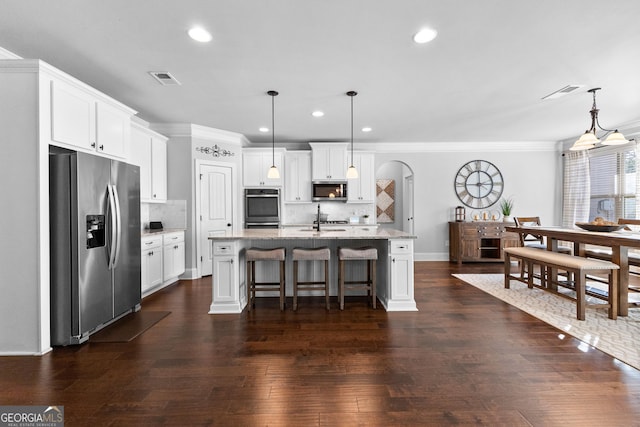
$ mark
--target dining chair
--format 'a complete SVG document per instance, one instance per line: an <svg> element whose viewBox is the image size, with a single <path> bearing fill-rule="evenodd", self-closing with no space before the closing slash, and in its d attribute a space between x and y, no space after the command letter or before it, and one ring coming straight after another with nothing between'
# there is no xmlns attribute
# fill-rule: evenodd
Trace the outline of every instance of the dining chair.
<svg viewBox="0 0 640 427"><path fill-rule="evenodd" d="M611 261L612 257L612 252L610 248L594 246L586 249L585 254L588 257ZM635 275L640 275L639 267L640 269L640 253L629 249L628 257L629 269L629 273ZM625 225L626 230L640 232L640 219L620 218L618 220L618 224ZM636 292L640 292L640 287L630 285L629 290Z"/></svg>
<svg viewBox="0 0 640 427"><path fill-rule="evenodd" d="M547 249L547 245L543 236L534 234L527 232L521 232L519 234L521 246L545 250ZM531 216L529 217L514 217L514 221L517 227L530 226L541 226L540 216ZM572 254L572 248L567 246L558 246L557 252L568 254ZM520 263L520 273L521 277L524 277L526 267L524 263ZM547 272L541 271L540 275L542 280ZM568 280L572 280L569 276Z"/></svg>

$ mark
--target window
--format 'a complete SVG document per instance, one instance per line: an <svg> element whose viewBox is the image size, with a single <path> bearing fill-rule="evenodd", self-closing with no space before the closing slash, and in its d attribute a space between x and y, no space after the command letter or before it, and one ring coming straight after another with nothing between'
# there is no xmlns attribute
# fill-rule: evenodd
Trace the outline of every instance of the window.
<svg viewBox="0 0 640 427"><path fill-rule="evenodd" d="M590 186L590 198L589 221L593 221L595 217L601 217L608 221L617 222L618 218L636 218L636 159L635 144L629 144L621 147L603 148L589 152Z"/></svg>

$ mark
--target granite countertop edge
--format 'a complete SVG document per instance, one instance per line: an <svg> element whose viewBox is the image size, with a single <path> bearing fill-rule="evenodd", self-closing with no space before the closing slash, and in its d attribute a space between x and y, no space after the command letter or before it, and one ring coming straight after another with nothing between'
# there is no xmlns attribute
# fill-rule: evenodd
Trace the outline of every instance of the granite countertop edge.
<svg viewBox="0 0 640 427"><path fill-rule="evenodd" d="M176 232L183 232L187 230L183 228L163 228L165 229L158 230L146 229L142 230L141 235L142 237L166 234Z"/></svg>

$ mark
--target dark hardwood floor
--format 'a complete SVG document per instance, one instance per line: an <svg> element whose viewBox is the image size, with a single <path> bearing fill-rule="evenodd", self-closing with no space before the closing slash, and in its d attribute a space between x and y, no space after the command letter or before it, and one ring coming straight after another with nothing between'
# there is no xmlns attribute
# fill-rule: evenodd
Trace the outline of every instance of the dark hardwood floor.
<svg viewBox="0 0 640 427"><path fill-rule="evenodd" d="M330 313L325 311L322 297L300 298L298 313L291 312L291 297L286 312L280 312L277 298L259 299L256 310L238 315L207 315L212 293L209 279L182 282L143 300L143 311L170 310L171 314L130 343L87 343L77 347L59 348L41 357L0 357L0 405L64 405L66 426L189 426L193 425L250 426L458 425L613 426L640 425L640 372L594 349L579 350L579 342L571 337L560 339L558 330L450 276L454 272L501 273L502 264L466 264L461 267L445 262L416 262L415 275L418 312L396 313L368 309L365 298L348 298L344 312L339 311L334 297Z"/></svg>

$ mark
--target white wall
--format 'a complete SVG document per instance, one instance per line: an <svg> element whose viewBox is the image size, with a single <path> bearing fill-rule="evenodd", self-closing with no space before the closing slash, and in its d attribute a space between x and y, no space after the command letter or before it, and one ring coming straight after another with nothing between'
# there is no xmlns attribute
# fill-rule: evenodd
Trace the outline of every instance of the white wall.
<svg viewBox="0 0 640 427"><path fill-rule="evenodd" d="M241 179L242 144L245 140L243 136L239 134L191 124L152 124L152 129L168 137L167 146L167 198L174 200L186 200L187 212L187 220L185 236L185 262L186 274L180 277L191 278L197 277L197 265L198 259L197 247L198 239L196 227L195 163L196 159L220 162L225 162L235 165L236 171L236 179ZM217 145L221 148L234 152L235 156L221 157L215 157L197 150L200 147L210 147ZM234 212L235 223L240 224L240 212ZM242 198L237 194L238 200ZM238 188L242 187L240 182Z"/></svg>
<svg viewBox="0 0 640 427"><path fill-rule="evenodd" d="M3 202L0 217L3 243L0 247L0 354L40 354L50 349L49 332L49 277L48 144L40 142L39 127L39 74L36 68L29 72L12 72L6 68L0 75L0 127L2 131L1 141L3 164L0 170L0 198ZM44 103L48 100L45 94L41 94Z"/></svg>
<svg viewBox="0 0 640 427"><path fill-rule="evenodd" d="M391 159L405 162L414 172L415 186L414 202L415 232L417 238L415 245L416 260L448 260L448 222L454 220L454 208L461 204L454 191L454 178L460 167L468 161L478 159L486 160L497 166L504 178L504 189L503 196L513 196L515 203L513 215L520 216L536 215L541 217L543 224L560 225L562 192L561 186L562 158L556 144L526 145L512 148L493 144L474 144L472 149L468 149L468 144L461 144L459 150L455 151L455 144L448 144L446 151L425 151L430 144L424 144L423 151L407 149L396 153L386 152L376 154L376 170Z"/></svg>

